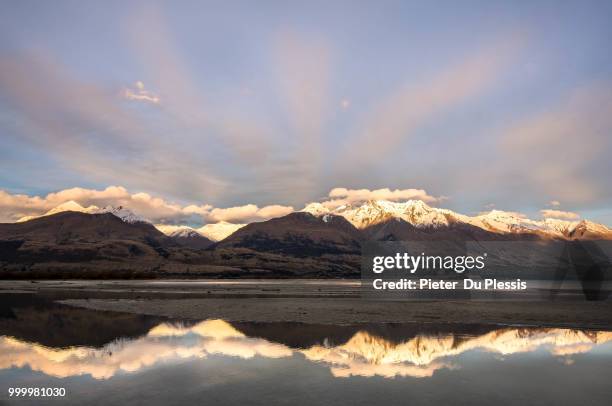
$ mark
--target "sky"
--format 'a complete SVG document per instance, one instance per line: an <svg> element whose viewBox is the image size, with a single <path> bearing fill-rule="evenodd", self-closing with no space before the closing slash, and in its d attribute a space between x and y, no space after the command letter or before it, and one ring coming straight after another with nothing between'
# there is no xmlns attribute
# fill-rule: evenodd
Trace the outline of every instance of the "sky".
<svg viewBox="0 0 612 406"><path fill-rule="evenodd" d="M586 218L612 226L612 40L612 3L608 1L257 1L89 1L24 1L2 2L0 14L0 221L14 221L21 216L39 214L67 200L75 200L84 205L123 203L162 223L206 223L260 220L298 210L310 202L350 197L421 198L430 204L472 215L492 208L524 213L531 217Z"/></svg>

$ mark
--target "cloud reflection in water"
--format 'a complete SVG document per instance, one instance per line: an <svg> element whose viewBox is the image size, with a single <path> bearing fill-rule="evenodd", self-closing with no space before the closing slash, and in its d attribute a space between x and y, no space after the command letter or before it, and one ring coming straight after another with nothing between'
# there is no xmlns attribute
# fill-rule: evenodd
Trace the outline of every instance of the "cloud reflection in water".
<svg viewBox="0 0 612 406"><path fill-rule="evenodd" d="M52 348L6 336L0 337L0 369L27 367L50 376L62 378L80 375L89 375L96 379L108 379L121 372L134 373L158 363L181 359L203 359L211 355L218 355L248 359L258 356L266 358L282 358L301 354L306 360L327 365L334 377L365 376L400 377L430 377L438 370L459 367L457 356L475 350L504 355L527 353L542 349L567 364L572 362L571 355L587 352L601 344L612 340L612 332L549 328L504 328L473 336L447 334L441 335L418 335L400 342L391 341L363 330L356 333L342 345L314 345L304 349L294 348L262 338L249 337L224 320L207 320L191 326L178 324L162 323L153 328L144 336L134 339L118 339L100 348L86 347Z"/></svg>

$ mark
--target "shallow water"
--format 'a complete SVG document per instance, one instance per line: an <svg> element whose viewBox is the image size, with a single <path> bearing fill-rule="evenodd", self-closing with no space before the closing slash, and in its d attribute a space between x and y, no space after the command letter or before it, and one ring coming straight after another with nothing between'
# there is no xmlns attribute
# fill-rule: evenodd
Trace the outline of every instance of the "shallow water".
<svg viewBox="0 0 612 406"><path fill-rule="evenodd" d="M29 295L10 295L3 303L0 319L0 383L2 404L175 404L180 403L213 404L475 404L609 404L612 393L609 376L612 369L612 332L550 328L421 324L361 324L341 326L291 323L232 323L222 320L182 321L71 308ZM8 398L8 387L62 387L67 391L63 399Z"/></svg>

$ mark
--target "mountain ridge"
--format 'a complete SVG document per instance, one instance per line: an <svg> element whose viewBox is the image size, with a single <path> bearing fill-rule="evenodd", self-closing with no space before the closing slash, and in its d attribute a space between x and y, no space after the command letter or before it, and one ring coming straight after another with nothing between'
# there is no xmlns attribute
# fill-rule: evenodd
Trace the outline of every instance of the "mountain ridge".
<svg viewBox="0 0 612 406"><path fill-rule="evenodd" d="M396 202L385 200L370 200L355 204L345 204L331 209L320 203L312 203L296 213L308 213L324 221L335 216L344 218L358 230L369 236L380 234L382 228L403 229L400 233L405 238L409 231L417 235L421 231L426 233L462 230L482 239L490 233L508 237L514 235L523 236L528 234L542 238L581 239L612 239L612 231L607 226L583 219L574 221L550 218L539 220L532 220L520 213L498 210L493 210L473 216L465 215L448 209L432 207L421 200L409 200L402 202ZM176 234L176 230L183 230L183 234L190 230L191 238L196 240L200 236L212 242L218 243L225 240L244 227L264 221L247 224L238 224L222 222L207 224L197 229L185 226L173 226L155 225L159 230L174 239L190 236ZM128 223L153 223L123 206L108 206L100 208L94 205L84 207L74 201L67 201L53 208L40 216L28 216L20 218L17 222L21 223L67 211L95 214L110 213ZM392 221L398 221L395 225L381 226ZM414 226L414 231L406 225Z"/></svg>
<svg viewBox="0 0 612 406"><path fill-rule="evenodd" d="M498 234L527 234L544 235L550 237L571 239L584 236L592 238L599 238L612 239L612 230L603 225L586 220L572 221L549 218L541 220L532 220L519 213L496 210L474 216L468 216L446 209L432 207L420 200L409 200L405 202L394 202L382 200L370 200L358 205L344 205L331 209L327 208L320 203L314 203L306 206L302 211L318 217L329 215L335 215L344 217L357 228L362 230L392 220L402 220L419 229L443 229L458 224L473 226L482 230Z"/></svg>

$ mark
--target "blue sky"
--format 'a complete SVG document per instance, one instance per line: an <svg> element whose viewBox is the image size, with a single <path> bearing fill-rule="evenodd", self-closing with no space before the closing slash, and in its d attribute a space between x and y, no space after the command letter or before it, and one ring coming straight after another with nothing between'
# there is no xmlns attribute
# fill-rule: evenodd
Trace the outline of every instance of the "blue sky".
<svg viewBox="0 0 612 406"><path fill-rule="evenodd" d="M323 198L335 187L354 189L422 189L445 207L471 214L492 207L537 215L541 209L557 208L612 225L612 139L612 55L610 51L612 3L605 1L480 1L222 2L141 2L19 1L0 5L0 188L8 194L43 195L75 187L100 190L116 184L133 194L141 192L182 205L210 205L224 208L250 204L300 207Z"/></svg>

